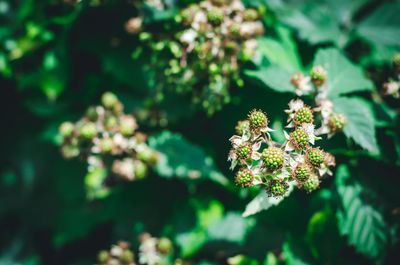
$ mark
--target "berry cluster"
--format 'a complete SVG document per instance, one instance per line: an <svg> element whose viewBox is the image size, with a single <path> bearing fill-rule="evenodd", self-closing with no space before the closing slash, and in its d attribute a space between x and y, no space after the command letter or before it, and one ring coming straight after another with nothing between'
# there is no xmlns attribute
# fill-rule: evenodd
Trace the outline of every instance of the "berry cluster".
<svg viewBox="0 0 400 265"><path fill-rule="evenodd" d="M173 245L170 239L164 237L158 238L151 237L151 235L147 233L143 233L139 238L140 242L139 251L138 257L135 256L134 252L130 250L130 244L125 241L119 241L117 245L113 245L109 251L103 250L99 252L97 258L98 262L97 265L134 265L138 263L141 264L153 265L160 264L172 264L171 260L172 260Z"/></svg>
<svg viewBox="0 0 400 265"><path fill-rule="evenodd" d="M315 102L316 108L312 109L309 107L304 107L296 106L295 100L291 107L290 120L292 120L295 125L300 125L304 123L313 123L314 120L313 113L316 112L320 113L322 118L321 127L314 133L317 135L326 134L330 137L335 134L342 131L347 122L346 117L342 114L333 112L334 104L326 96L326 87L325 85L328 77L328 73L324 67L318 65L313 67L310 72L310 76L306 76L302 73L296 73L291 77L290 82L296 89L295 93L299 96L306 95L311 95L314 102Z"/></svg>
<svg viewBox="0 0 400 265"><path fill-rule="evenodd" d="M113 245L110 250L111 251L104 250L100 251L97 256L98 264L99 265L133 265L135 264L134 257L135 259L134 254L130 249L130 245L128 242L124 241L120 241L116 244L118 245Z"/></svg>
<svg viewBox="0 0 400 265"><path fill-rule="evenodd" d="M287 112L289 116L288 121L288 128L295 127L290 135L285 132L286 141L280 145L272 140L269 133L271 130L268 126L268 120L267 115L260 110L254 110L248 115L248 120L239 122L236 128L239 135L234 135L230 140L233 147L229 154L228 160L231 161L231 168L240 167L236 174L235 183L245 188L260 184L265 185L268 196L279 197L284 196L293 185L297 185L300 189L310 192L318 188L320 182L320 178L326 174L331 175L330 166L335 166L334 158L320 149L311 147L318 138L315 134L313 112L310 107L305 105L301 100L292 100L289 104L290 109ZM246 147L246 159L243 159L243 147Z"/></svg>
<svg viewBox="0 0 400 265"><path fill-rule="evenodd" d="M123 105L114 94L110 92L106 92L101 96L102 105L89 107L85 116L75 123L69 122L62 123L59 127L59 133L62 137L61 152L64 158L68 159L78 157L87 161L88 165L88 170L92 171L97 168L106 169L111 165L111 172L127 180L133 180L145 177L148 169L148 165L152 165L157 161L158 153L149 148L146 143L147 135L136 131L138 127L134 116L123 114Z"/></svg>
<svg viewBox="0 0 400 265"><path fill-rule="evenodd" d="M395 98L400 98L400 53L397 53L392 59L392 66L395 78L393 78L389 79L389 81L383 84L384 93L385 95L389 95Z"/></svg>
<svg viewBox="0 0 400 265"><path fill-rule="evenodd" d="M246 9L240 0L204 0L198 3L194 3L183 9L171 24L165 26L169 28L165 34L154 30L150 25L146 25L143 16L132 18L125 25L127 33L139 33L139 38L151 49L153 68L157 68L161 74L155 74L156 81L160 79L164 82L158 82L156 88L159 94L159 98L163 98L163 89L168 88L178 93L193 92L193 103L200 105L211 114L230 101L229 89L233 80L239 87L243 86L243 81L240 76L241 65L253 57L257 44L255 37L262 35L264 31L264 27L261 21L263 11L250 8Z"/></svg>

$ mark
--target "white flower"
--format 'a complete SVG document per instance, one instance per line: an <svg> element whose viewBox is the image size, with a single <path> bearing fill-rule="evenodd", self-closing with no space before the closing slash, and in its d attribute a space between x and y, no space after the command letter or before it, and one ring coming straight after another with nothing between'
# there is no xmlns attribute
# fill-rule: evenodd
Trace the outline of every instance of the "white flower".
<svg viewBox="0 0 400 265"><path fill-rule="evenodd" d="M188 44L193 44L197 36L197 32L196 31L192 29L188 29L181 35L180 40L181 42L190 45Z"/></svg>

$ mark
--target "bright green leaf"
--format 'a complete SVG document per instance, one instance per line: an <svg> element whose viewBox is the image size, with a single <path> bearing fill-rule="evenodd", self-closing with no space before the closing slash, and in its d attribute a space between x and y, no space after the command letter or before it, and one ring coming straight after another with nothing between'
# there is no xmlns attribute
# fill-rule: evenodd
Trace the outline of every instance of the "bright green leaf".
<svg viewBox="0 0 400 265"><path fill-rule="evenodd" d="M363 37L371 42L379 45L398 46L400 45L400 3L386 3L375 10L371 15L366 17L359 25L357 29L359 34Z"/></svg>
<svg viewBox="0 0 400 265"><path fill-rule="evenodd" d="M378 152L377 140L376 139L373 114L372 115L371 111L366 102L356 97L350 98L337 98L333 100L334 106L334 111L337 113L343 113L347 119L347 123L344 128L344 133L347 137L351 137L354 141L362 147L374 153Z"/></svg>
<svg viewBox="0 0 400 265"><path fill-rule="evenodd" d="M352 178L346 165L341 165L338 169L336 175L336 185L340 200L341 206L337 212L337 216L339 223L339 230L342 235L346 235L348 238L348 243L355 246L357 250L365 255L372 257L376 257L381 254L387 242L386 225L381 214L370 205L365 202L362 198L363 189L361 185L355 181L351 181Z"/></svg>
<svg viewBox="0 0 400 265"><path fill-rule="evenodd" d="M373 83L365 77L361 68L357 66L352 63L338 50L334 48L329 48L327 49L322 49L318 50L314 60L313 65L322 65L326 69L328 73L327 82L327 96L331 99L340 95L355 92L366 90L373 90Z"/></svg>
<svg viewBox="0 0 400 265"><path fill-rule="evenodd" d="M181 135L176 133L172 133L168 131L163 131L163 132L155 136L149 138L149 143L150 147L160 152L160 159L156 166L156 170L160 176L166 177L170 178L176 176L180 178L199 179L210 179L224 185L228 184L228 180L223 176L221 172L215 168L214 163L211 157L207 156L201 148L189 142Z"/></svg>

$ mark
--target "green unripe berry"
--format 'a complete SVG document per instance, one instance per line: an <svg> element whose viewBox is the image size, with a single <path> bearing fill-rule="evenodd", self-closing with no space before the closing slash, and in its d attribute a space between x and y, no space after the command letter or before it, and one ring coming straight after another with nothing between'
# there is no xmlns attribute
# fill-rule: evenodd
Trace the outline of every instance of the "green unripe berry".
<svg viewBox="0 0 400 265"><path fill-rule="evenodd" d="M293 172L293 177L300 182L304 182L305 181L311 176L312 172L311 168L306 164L300 164L298 165L297 165Z"/></svg>
<svg viewBox="0 0 400 265"><path fill-rule="evenodd" d="M107 153L112 151L114 144L113 140L110 138L104 138L102 139L101 140L101 148L103 152Z"/></svg>
<svg viewBox="0 0 400 265"><path fill-rule="evenodd" d="M306 161L312 166L316 168L320 168L325 159L325 152L318 148L313 148L306 153Z"/></svg>
<svg viewBox="0 0 400 265"><path fill-rule="evenodd" d="M303 150L308 147L309 143L309 136L305 130L301 128L298 128L290 134L290 141L297 151L298 150Z"/></svg>
<svg viewBox="0 0 400 265"><path fill-rule="evenodd" d="M91 139L95 137L97 135L97 131L95 123L91 122L85 122L80 128L79 132L80 136L87 139Z"/></svg>
<svg viewBox="0 0 400 265"><path fill-rule="evenodd" d="M96 107L92 106L91 106L87 109L86 113L87 117L91 120L96 120L98 118L98 114L96 110Z"/></svg>
<svg viewBox="0 0 400 265"><path fill-rule="evenodd" d="M114 116L112 116L108 117L105 121L105 124L107 128L112 128L116 127L118 123L118 119Z"/></svg>
<svg viewBox="0 0 400 265"><path fill-rule="evenodd" d="M268 120L266 115L260 110L253 110L248 116L248 117L250 128L256 132L259 132L262 128L267 126L268 124Z"/></svg>
<svg viewBox="0 0 400 265"><path fill-rule="evenodd" d="M229 28L230 33L231 33L236 36L239 36L240 34L240 24L235 22L231 24Z"/></svg>
<svg viewBox="0 0 400 265"><path fill-rule="evenodd" d="M134 256L133 252L129 250L124 250L120 258L123 263L128 263L133 262Z"/></svg>
<svg viewBox="0 0 400 265"><path fill-rule="evenodd" d="M224 44L225 50L226 48L227 53L231 54L235 52L237 50L237 46L236 42L232 41L226 41Z"/></svg>
<svg viewBox="0 0 400 265"><path fill-rule="evenodd" d="M121 134L125 136L129 136L132 135L137 127L137 125L135 119L131 116L127 115L120 117L120 130Z"/></svg>
<svg viewBox="0 0 400 265"><path fill-rule="evenodd" d="M267 188L267 192L270 197L280 197L285 195L288 190L289 187L287 183L283 180L271 180Z"/></svg>
<svg viewBox="0 0 400 265"><path fill-rule="evenodd" d="M294 122L298 125L300 125L304 123L312 123L313 121L313 112L310 107L306 106L304 106L296 111L294 118Z"/></svg>
<svg viewBox="0 0 400 265"><path fill-rule="evenodd" d="M146 164L145 164L139 160L136 160L135 162L134 169L135 177L138 179L143 179L147 174L147 168Z"/></svg>
<svg viewBox="0 0 400 265"><path fill-rule="evenodd" d="M314 174L311 174L309 178L304 182L301 184L300 188L304 189L307 193L309 193L315 190L319 187L320 182L318 176Z"/></svg>
<svg viewBox="0 0 400 265"><path fill-rule="evenodd" d="M239 121L236 127L235 128L236 131L238 135L243 135L244 132L249 129L249 121L247 120L243 120L245 121Z"/></svg>
<svg viewBox="0 0 400 265"><path fill-rule="evenodd" d="M238 159L242 160L246 160L250 158L251 157L252 149L251 144L249 143L243 143L243 144L239 146L236 150L236 152Z"/></svg>
<svg viewBox="0 0 400 265"><path fill-rule="evenodd" d="M244 188L251 187L254 179L254 176L251 171L247 168L241 168L237 173L235 179L235 181L236 185L240 185Z"/></svg>
<svg viewBox="0 0 400 265"><path fill-rule="evenodd" d="M278 147L270 146L269 147L263 150L261 157L264 167L270 170L276 170L282 168L284 163L284 151Z"/></svg>
<svg viewBox="0 0 400 265"><path fill-rule="evenodd" d="M258 16L258 14L257 10L256 10L252 8L248 8L250 9L246 9L243 14L243 19L247 21L253 21L257 20Z"/></svg>
<svg viewBox="0 0 400 265"><path fill-rule="evenodd" d="M108 108L112 108L116 104L118 103L118 99L114 93L110 92L105 92L102 96L101 100L104 107Z"/></svg>
<svg viewBox="0 0 400 265"><path fill-rule="evenodd" d="M220 72L219 69L218 65L214 63L211 63L208 68L210 74L213 75L218 74Z"/></svg>
<svg viewBox="0 0 400 265"><path fill-rule="evenodd" d="M167 254L171 253L173 249L173 245L171 240L165 237L163 237L159 239L157 243L157 249L163 254Z"/></svg>
<svg viewBox="0 0 400 265"><path fill-rule="evenodd" d="M224 19L225 13L224 15L224 11L222 8L214 7L207 12L207 18L210 23L214 25L218 25L221 24Z"/></svg>
<svg viewBox="0 0 400 265"><path fill-rule="evenodd" d="M392 59L393 69L394 67L395 71L399 73L400 71L400 53L397 53Z"/></svg>
<svg viewBox="0 0 400 265"><path fill-rule="evenodd" d="M320 86L324 84L326 82L327 72L323 66L317 65L312 68L310 72L310 76L311 80L315 86Z"/></svg>
<svg viewBox="0 0 400 265"><path fill-rule="evenodd" d="M76 157L80 154L80 150L78 146L76 145L72 145L66 144L68 145L63 145L61 148L61 152L64 158L66 159L70 159Z"/></svg>
<svg viewBox="0 0 400 265"><path fill-rule="evenodd" d="M64 138L68 138L69 137L73 134L74 128L75 128L73 123L71 122L63 122L59 127L59 132Z"/></svg>
<svg viewBox="0 0 400 265"><path fill-rule="evenodd" d="M105 250L103 250L99 252L98 255L98 262L101 263L106 263L110 257L109 252Z"/></svg>
<svg viewBox="0 0 400 265"><path fill-rule="evenodd" d="M347 122L347 120L346 115L333 113L329 118L328 125L331 131L334 132L338 132L342 131Z"/></svg>

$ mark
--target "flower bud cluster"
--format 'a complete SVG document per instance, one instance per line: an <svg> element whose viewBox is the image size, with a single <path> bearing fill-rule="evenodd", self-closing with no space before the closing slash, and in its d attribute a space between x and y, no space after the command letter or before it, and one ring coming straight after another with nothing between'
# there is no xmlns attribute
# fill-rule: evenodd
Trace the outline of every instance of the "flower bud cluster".
<svg viewBox="0 0 400 265"><path fill-rule="evenodd" d="M313 112L319 113L321 117L321 127L315 131L316 135L328 134L328 138L337 133L342 131L347 122L347 119L344 114L333 112L334 104L326 97L327 91L326 82L327 84L328 73L324 67L319 65L312 67L309 77L300 72L295 74L291 77L290 82L295 88L295 91L298 96L311 95L316 106L313 110L309 107L303 109L299 106L296 107L297 101L292 101L291 110L296 109L296 115L293 113L289 116L293 123L297 125L302 122L313 123L313 119L312 116Z"/></svg>
<svg viewBox="0 0 400 265"><path fill-rule="evenodd" d="M135 265L135 257L134 252L130 250L130 245L128 242L124 241L120 241L116 244L118 245L113 245L109 251L105 250L100 251L97 256L97 261L98 261L97 265Z"/></svg>
<svg viewBox="0 0 400 265"><path fill-rule="evenodd" d="M171 240L165 237L157 238L152 237L149 233L143 233L139 238L140 244L138 252L138 258L130 248L130 243L124 241L120 241L115 245L112 246L110 250L103 250L98 253L97 260L98 261L97 265L131 265L142 264L153 265L172 264L173 244Z"/></svg>
<svg viewBox="0 0 400 265"><path fill-rule="evenodd" d="M139 238L140 242L139 251L139 264L147 264L151 265L160 264L172 264L173 245L171 240L165 237L160 238L156 238L147 233L143 233Z"/></svg>
<svg viewBox="0 0 400 265"><path fill-rule="evenodd" d="M392 59L392 66L395 78L390 78L389 81L384 83L383 86L383 90L384 95L389 95L395 98L400 98L400 53L397 53Z"/></svg>
<svg viewBox="0 0 400 265"><path fill-rule="evenodd" d="M144 31L152 28L144 24L142 17L131 18L126 24L126 30L130 33L139 33L139 39L152 49L154 67L164 72L160 77L167 87L178 93L193 92L193 103L200 105L211 114L230 101L229 90L232 80L239 87L243 85L243 81L240 76L241 65L253 57L257 44L256 37L262 35L264 31L264 27L261 21L262 16L258 10L250 8L245 8L241 0L222 0L218 1L212 0L204 0L198 3L194 3L181 10L174 22L170 27L178 30L165 33ZM161 93L164 88L160 88Z"/></svg>
<svg viewBox="0 0 400 265"><path fill-rule="evenodd" d="M89 107L85 115L77 123L67 122L62 123L59 127L59 133L63 140L60 148L63 156L67 159L78 157L87 161L88 165L88 170L91 171L97 168L106 169L110 166L112 173L126 180L131 180L140 179L145 177L149 166L153 165L158 160L158 153L150 148L146 143L147 136L141 132L137 132L138 126L134 117L123 113L123 105L114 94L110 92L106 92L101 96L102 105Z"/></svg>
<svg viewBox="0 0 400 265"><path fill-rule="evenodd" d="M261 185L266 186L267 195L274 197L280 197L286 195L291 187L296 185L300 189L310 192L318 188L322 177L326 175L333 175L329 168L335 165L334 157L317 147L313 147L315 141L321 139L315 134L314 125L314 111L300 100L292 100L289 104L290 109L286 111L288 115L288 128L294 128L290 134L284 132L286 140L282 145L271 140L270 133L273 130L268 127L269 122L266 114L260 110L254 110L249 113L247 120L239 122L236 128L238 134L230 138L232 147L227 160L231 162L231 169L239 168L236 174L235 179L236 184L245 188L257 185Z"/></svg>

